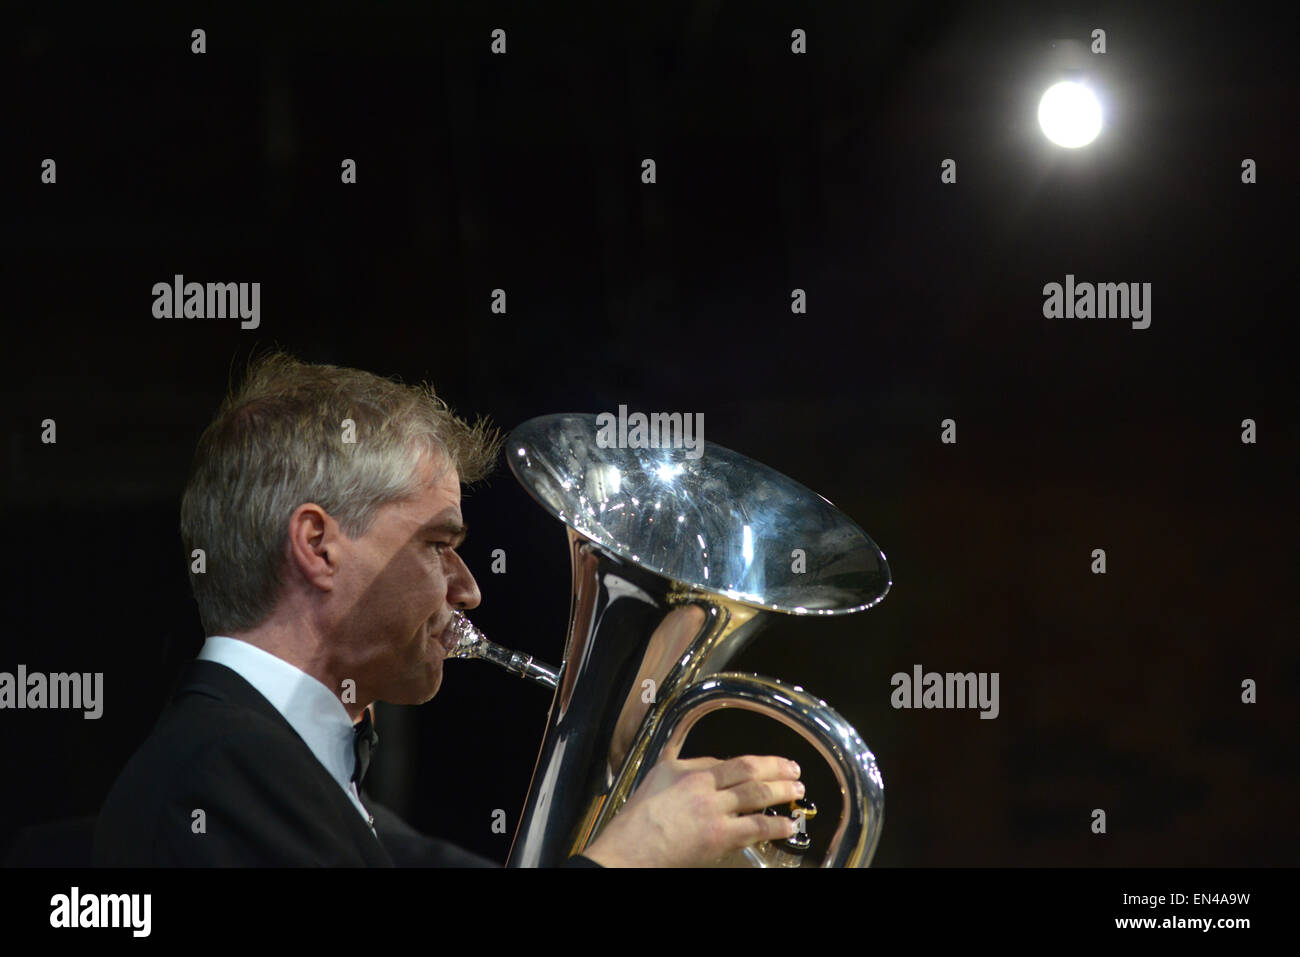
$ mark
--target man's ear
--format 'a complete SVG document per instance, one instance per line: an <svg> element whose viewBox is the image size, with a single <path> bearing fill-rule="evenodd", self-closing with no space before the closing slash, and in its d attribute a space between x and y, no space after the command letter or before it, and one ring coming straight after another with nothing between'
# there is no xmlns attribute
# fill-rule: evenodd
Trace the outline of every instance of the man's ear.
<svg viewBox="0 0 1300 957"><path fill-rule="evenodd" d="M340 527L324 509L314 503L306 503L297 507L291 515L288 524L287 558L291 572L319 588L326 590L332 588L338 565Z"/></svg>

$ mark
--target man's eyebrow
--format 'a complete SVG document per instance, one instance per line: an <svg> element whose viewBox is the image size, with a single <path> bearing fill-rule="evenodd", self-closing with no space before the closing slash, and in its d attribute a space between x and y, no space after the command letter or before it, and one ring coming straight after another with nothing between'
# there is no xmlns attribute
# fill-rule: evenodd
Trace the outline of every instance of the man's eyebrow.
<svg viewBox="0 0 1300 957"><path fill-rule="evenodd" d="M463 540L468 532L469 526L463 522L458 522L450 519L434 520L420 529L420 533L441 532Z"/></svg>

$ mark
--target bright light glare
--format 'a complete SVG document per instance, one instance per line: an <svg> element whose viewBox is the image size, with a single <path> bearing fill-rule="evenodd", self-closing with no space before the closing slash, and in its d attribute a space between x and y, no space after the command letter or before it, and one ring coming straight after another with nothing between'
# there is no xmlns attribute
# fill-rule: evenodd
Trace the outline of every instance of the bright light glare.
<svg viewBox="0 0 1300 957"><path fill-rule="evenodd" d="M1062 81L1049 88L1042 97L1038 111L1039 122L1047 138L1061 147L1074 148L1086 145L1094 140L1100 131L1102 122L1101 108L1096 98L1088 88L1077 82Z"/></svg>

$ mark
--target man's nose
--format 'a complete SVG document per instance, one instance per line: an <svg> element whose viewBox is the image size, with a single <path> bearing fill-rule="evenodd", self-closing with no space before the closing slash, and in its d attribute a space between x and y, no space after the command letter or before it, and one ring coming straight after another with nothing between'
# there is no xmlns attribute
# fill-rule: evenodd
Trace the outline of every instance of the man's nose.
<svg viewBox="0 0 1300 957"><path fill-rule="evenodd" d="M454 557L455 564L448 585L448 603L454 607L464 610L471 610L477 607L481 601L481 595L474 577L459 554L451 552Z"/></svg>

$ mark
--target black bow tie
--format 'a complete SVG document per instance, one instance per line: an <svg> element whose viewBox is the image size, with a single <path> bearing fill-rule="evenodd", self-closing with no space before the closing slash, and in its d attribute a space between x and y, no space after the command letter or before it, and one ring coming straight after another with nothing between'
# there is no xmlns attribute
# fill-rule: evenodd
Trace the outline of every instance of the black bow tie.
<svg viewBox="0 0 1300 957"><path fill-rule="evenodd" d="M373 727L370 711L368 707L363 713L362 720L354 725L354 735L353 744L356 761L352 779L360 788L379 738Z"/></svg>

